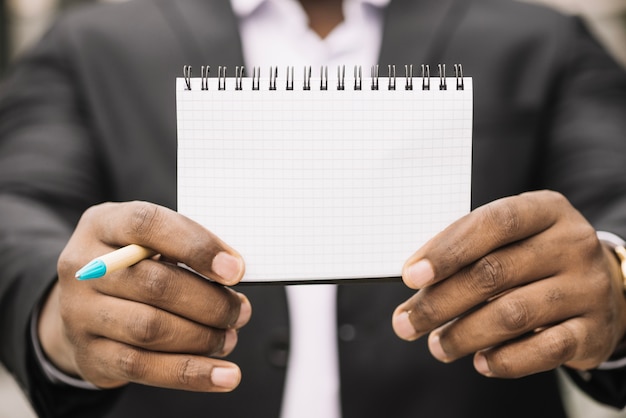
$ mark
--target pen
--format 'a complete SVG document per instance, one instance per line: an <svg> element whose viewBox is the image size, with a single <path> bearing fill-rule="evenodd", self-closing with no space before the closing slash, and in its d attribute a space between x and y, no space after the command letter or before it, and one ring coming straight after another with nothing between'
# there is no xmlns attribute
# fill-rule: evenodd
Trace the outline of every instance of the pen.
<svg viewBox="0 0 626 418"><path fill-rule="evenodd" d="M115 271L132 266L142 260L153 256L157 253L150 249L135 244L131 244L99 257L95 258L76 272L75 278L79 280L83 280L100 278Z"/></svg>

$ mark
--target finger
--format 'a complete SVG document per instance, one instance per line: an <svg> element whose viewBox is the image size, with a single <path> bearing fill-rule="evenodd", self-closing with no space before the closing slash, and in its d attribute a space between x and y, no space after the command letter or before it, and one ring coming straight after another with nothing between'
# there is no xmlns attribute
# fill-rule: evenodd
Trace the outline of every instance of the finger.
<svg viewBox="0 0 626 418"><path fill-rule="evenodd" d="M576 318L529 335L517 341L501 346L492 348L476 353L474 360L474 366L477 371L488 377L517 378L540 372L551 370L563 365L568 364L578 358L587 357L591 354L586 344L590 339L591 335L586 331L598 326L592 321L585 318ZM602 360L597 360L593 362L580 363L584 369L595 367Z"/></svg>
<svg viewBox="0 0 626 418"><path fill-rule="evenodd" d="M89 320L86 326L85 331L94 336L103 337L137 347L152 351L225 356L233 350L237 342L237 332L233 330L221 330L201 325L164 311L144 304L111 297L101 297L97 306L89 305L83 307L83 313Z"/></svg>
<svg viewBox="0 0 626 418"><path fill-rule="evenodd" d="M129 203L109 203L92 207L82 217L88 221L92 220L95 230L90 232L101 238L103 242L113 246L122 246L130 244L137 244L150 248L168 258L184 263L203 275L223 284L231 285L237 283L244 275L244 264L240 255L215 235L199 224L184 216L164 207L145 202L131 202Z"/></svg>
<svg viewBox="0 0 626 418"><path fill-rule="evenodd" d="M235 364L221 360L209 358L201 356L151 352L106 339L94 339L88 348L88 352L99 354L83 368L83 377L98 386L104 388L115 387L125 383L130 382L165 388L204 392L228 392L237 387L241 379L241 372Z"/></svg>
<svg viewBox="0 0 626 418"><path fill-rule="evenodd" d="M247 323L251 315L251 304L245 296L232 290L203 279L186 269L167 263L151 260L145 260L127 269L121 270L110 275L106 279L95 281L94 286L96 290L104 294L144 303L164 310L207 326L225 329L230 328L239 328Z"/></svg>
<svg viewBox="0 0 626 418"><path fill-rule="evenodd" d="M568 277L559 279L543 280L517 289L504 295L460 318L434 331L429 338L429 347L433 355L441 361L450 362L471 353L490 347L506 343L534 330L574 317L584 312L584 301L586 297L584 290L578 286L568 286Z"/></svg>
<svg viewBox="0 0 626 418"><path fill-rule="evenodd" d="M477 209L455 222L428 242L405 263L402 276L406 285L412 288L419 289L448 277L462 268L500 247L542 232L555 223L560 211L557 209L567 202L563 196L555 192L544 191L523 194L498 200Z"/></svg>
<svg viewBox="0 0 626 418"><path fill-rule="evenodd" d="M397 308L394 314L394 323L396 317L404 312L410 312L410 320L412 327L408 329L408 334L399 335L406 339L414 339L444 324L478 306L491 298L508 290L555 274L559 271L559 267L563 252L560 247L545 244L546 240L535 236L530 239L511 244L482 258L443 281L423 289ZM535 262L541 257L552 261L541 263Z"/></svg>

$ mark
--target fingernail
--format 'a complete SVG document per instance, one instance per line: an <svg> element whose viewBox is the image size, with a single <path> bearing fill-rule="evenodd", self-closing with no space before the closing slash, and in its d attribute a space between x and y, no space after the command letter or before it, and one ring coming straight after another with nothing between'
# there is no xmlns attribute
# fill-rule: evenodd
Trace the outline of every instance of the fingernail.
<svg viewBox="0 0 626 418"><path fill-rule="evenodd" d="M211 380L214 385L222 388L229 389L234 389L239 383L241 378L239 369L234 368L214 367L211 372Z"/></svg>
<svg viewBox="0 0 626 418"><path fill-rule="evenodd" d="M241 273L242 264L240 259L224 251L222 251L215 256L212 262L212 271L215 273L228 283L236 282L239 278Z"/></svg>
<svg viewBox="0 0 626 418"><path fill-rule="evenodd" d="M251 317L252 311L251 305L249 301L245 295L239 293L238 295L240 298L242 303L240 309L239 316L234 326L234 328L238 329L242 327L247 324Z"/></svg>
<svg viewBox="0 0 626 418"><path fill-rule="evenodd" d="M238 338L237 333L236 331L232 329L228 329L225 333L225 337L221 355L224 356L228 355L234 349L236 344L237 344Z"/></svg>
<svg viewBox="0 0 626 418"><path fill-rule="evenodd" d="M423 259L410 266L406 271L405 275L404 280L407 285L412 288L419 289L427 285L433 281L435 276L431 263L427 259Z"/></svg>
<svg viewBox="0 0 626 418"><path fill-rule="evenodd" d="M410 321L409 316L409 312L403 311L393 317L392 326L396 334L401 338L405 340L410 341L415 340L417 337L416 331Z"/></svg>
<svg viewBox="0 0 626 418"><path fill-rule="evenodd" d="M437 332L432 332L429 337L428 342L429 349L432 355L438 360L444 362L449 362L448 356L443 349L440 340L440 336Z"/></svg>
<svg viewBox="0 0 626 418"><path fill-rule="evenodd" d="M483 375L490 377L494 375L493 374L490 369L486 358L483 354L479 353L477 353L474 358L474 366L477 371Z"/></svg>

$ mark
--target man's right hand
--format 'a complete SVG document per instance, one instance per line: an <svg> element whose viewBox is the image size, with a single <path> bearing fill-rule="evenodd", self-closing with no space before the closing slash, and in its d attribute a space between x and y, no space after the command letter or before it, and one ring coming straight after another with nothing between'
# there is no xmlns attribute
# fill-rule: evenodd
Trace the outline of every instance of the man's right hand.
<svg viewBox="0 0 626 418"><path fill-rule="evenodd" d="M80 377L102 388L113 388L132 382L161 387L194 391L223 392L233 390L240 383L241 375L238 365L216 358L230 354L237 342L237 330L249 321L252 307L246 297L223 286L237 284L244 274L244 263L239 254L202 226L171 210L145 202L125 203L108 203L92 207L84 213L74 233L60 257L58 265L58 281L50 293L39 318L38 333L41 345L48 359L63 372ZM132 267L111 273L102 279L79 281L73 277L78 269L94 258L131 243L142 245L157 252L160 256L142 261ZM209 281L178 265L179 261L214 281Z"/></svg>

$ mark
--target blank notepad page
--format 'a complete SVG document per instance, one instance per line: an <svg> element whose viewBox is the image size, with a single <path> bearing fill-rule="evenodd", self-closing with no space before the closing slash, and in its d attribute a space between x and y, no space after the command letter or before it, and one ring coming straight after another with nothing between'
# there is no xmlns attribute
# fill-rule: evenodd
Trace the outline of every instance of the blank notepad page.
<svg viewBox="0 0 626 418"><path fill-rule="evenodd" d="M205 78L209 90L202 90L201 78L177 79L178 161L178 211L202 224L242 254L246 264L244 281L257 282L282 281L303 281L399 277L405 260L431 237L470 210L472 143L472 85L470 77L463 79L464 90L456 90L457 78L447 78L448 90L439 90L439 83L433 83L430 90L422 90L421 77L413 90L404 90L404 78L398 78L397 90L388 90L389 79L380 77L379 90L370 90L371 78L362 78L362 90L353 90L354 79L345 79L345 90L337 90L337 80L328 79L328 90L320 90L320 79L311 79L311 90L303 90L303 82L296 78L292 91L278 78L275 90L269 90L270 80L260 77L258 90L253 90L253 79L243 77L238 91L235 78Z"/></svg>

